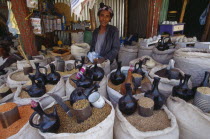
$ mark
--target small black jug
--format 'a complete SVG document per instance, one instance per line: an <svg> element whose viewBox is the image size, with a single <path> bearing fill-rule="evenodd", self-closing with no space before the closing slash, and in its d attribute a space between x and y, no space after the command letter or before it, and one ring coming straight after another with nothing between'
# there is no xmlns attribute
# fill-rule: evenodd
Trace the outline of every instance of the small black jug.
<svg viewBox="0 0 210 139"><path fill-rule="evenodd" d="M59 73L55 71L55 66L52 62L50 65L51 71L52 72L47 75L47 81L49 84L53 84L53 85L57 84L60 80L61 77Z"/></svg>
<svg viewBox="0 0 210 139"><path fill-rule="evenodd" d="M137 108L137 101L132 95L132 90L131 85L130 83L126 83L125 86L126 90L126 94L119 99L119 103L118 101L120 111L124 114L129 115L133 114L136 110Z"/></svg>
<svg viewBox="0 0 210 139"><path fill-rule="evenodd" d="M125 80L125 76L121 71L121 62L122 64L121 60L119 63L118 61L118 67L116 71L111 73L110 78L111 82L115 85L117 85L122 84Z"/></svg>
<svg viewBox="0 0 210 139"><path fill-rule="evenodd" d="M193 92L190 88L189 90L188 84L189 78L190 80L191 75L187 74L185 74L183 83L182 80L183 78L180 79L180 81L179 85L173 87L172 92L172 96L176 96L185 100L186 101L190 100L191 98L192 100L195 94L195 92Z"/></svg>
<svg viewBox="0 0 210 139"><path fill-rule="evenodd" d="M46 133L44 132L48 132L55 133L57 131L60 126L60 120L57 113L56 107L54 105L54 109L53 113L48 114L44 112L39 103L34 101L32 101L31 104L31 108L34 109L35 112L30 116L29 121L30 125L35 128L38 128L40 131ZM33 123L33 119L36 114L38 114L40 117L39 124L35 124Z"/></svg>
<svg viewBox="0 0 210 139"><path fill-rule="evenodd" d="M103 79L104 75L104 70L100 67L97 66L97 63L94 64L96 65L92 68L91 69L91 70L93 74L93 81L101 81Z"/></svg>
<svg viewBox="0 0 210 139"><path fill-rule="evenodd" d="M30 75L28 76L31 81L32 81L32 85L28 87L25 87L27 88L22 90L26 91L30 96L31 97L39 97L43 96L46 92L45 84L44 86L42 83L38 82L36 82L35 77L36 76L32 75L28 74Z"/></svg>
<svg viewBox="0 0 210 139"><path fill-rule="evenodd" d="M158 110L162 108L160 107L164 106L162 105L165 104L166 99L165 98L159 91L158 87L160 79L161 78L155 77L154 78L153 84L152 86L152 90L151 90L147 92L146 92L144 96L150 98L154 101L154 110Z"/></svg>

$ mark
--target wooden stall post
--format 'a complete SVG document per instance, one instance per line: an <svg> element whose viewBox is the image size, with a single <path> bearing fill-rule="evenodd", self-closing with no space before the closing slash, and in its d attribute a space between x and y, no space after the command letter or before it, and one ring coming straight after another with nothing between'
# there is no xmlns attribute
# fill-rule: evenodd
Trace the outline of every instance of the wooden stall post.
<svg viewBox="0 0 210 139"><path fill-rule="evenodd" d="M26 53L32 56L37 55L38 53L37 49L35 45L35 36L33 32L30 20L25 20L25 18L29 15L29 11L26 5L26 0L11 0L12 6L12 10L16 19L20 33L21 42L23 46Z"/></svg>
<svg viewBox="0 0 210 139"><path fill-rule="evenodd" d="M181 13L179 23L182 23L183 21L184 16L186 8L186 7L188 0L184 0Z"/></svg>
<svg viewBox="0 0 210 139"><path fill-rule="evenodd" d="M95 8L94 7L91 9L89 9L90 17L91 26L91 30L95 30L96 26L96 22L95 13Z"/></svg>

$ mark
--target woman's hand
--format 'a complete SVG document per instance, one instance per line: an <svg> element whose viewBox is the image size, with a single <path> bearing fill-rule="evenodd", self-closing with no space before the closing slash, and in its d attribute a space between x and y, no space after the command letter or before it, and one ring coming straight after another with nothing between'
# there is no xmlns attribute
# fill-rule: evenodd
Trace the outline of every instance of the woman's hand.
<svg viewBox="0 0 210 139"><path fill-rule="evenodd" d="M103 63L106 59L102 57L103 58L100 58L94 59L94 62L97 62L99 64Z"/></svg>

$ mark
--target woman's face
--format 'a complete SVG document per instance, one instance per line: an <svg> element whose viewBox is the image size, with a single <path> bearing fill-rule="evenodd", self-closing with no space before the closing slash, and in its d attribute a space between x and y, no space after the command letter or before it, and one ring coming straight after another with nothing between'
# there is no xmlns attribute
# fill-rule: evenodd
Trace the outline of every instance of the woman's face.
<svg viewBox="0 0 210 139"><path fill-rule="evenodd" d="M99 17L100 25L103 26L108 26L106 25L110 22L111 18L110 12L106 10L102 10L104 11L101 11Z"/></svg>

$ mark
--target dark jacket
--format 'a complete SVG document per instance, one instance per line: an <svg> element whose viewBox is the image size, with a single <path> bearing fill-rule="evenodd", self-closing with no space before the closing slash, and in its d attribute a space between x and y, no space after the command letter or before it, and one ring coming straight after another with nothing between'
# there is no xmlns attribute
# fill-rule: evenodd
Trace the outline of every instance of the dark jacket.
<svg viewBox="0 0 210 139"><path fill-rule="evenodd" d="M106 33L107 31L104 42L101 48L100 53L99 55L105 58L105 59L109 59L112 63L117 56L120 48L119 31L116 27L111 25L107 25L107 28ZM95 51L95 44L96 46L97 39L99 32L99 28L101 27L97 28L96 28L93 33L92 42L90 52Z"/></svg>

